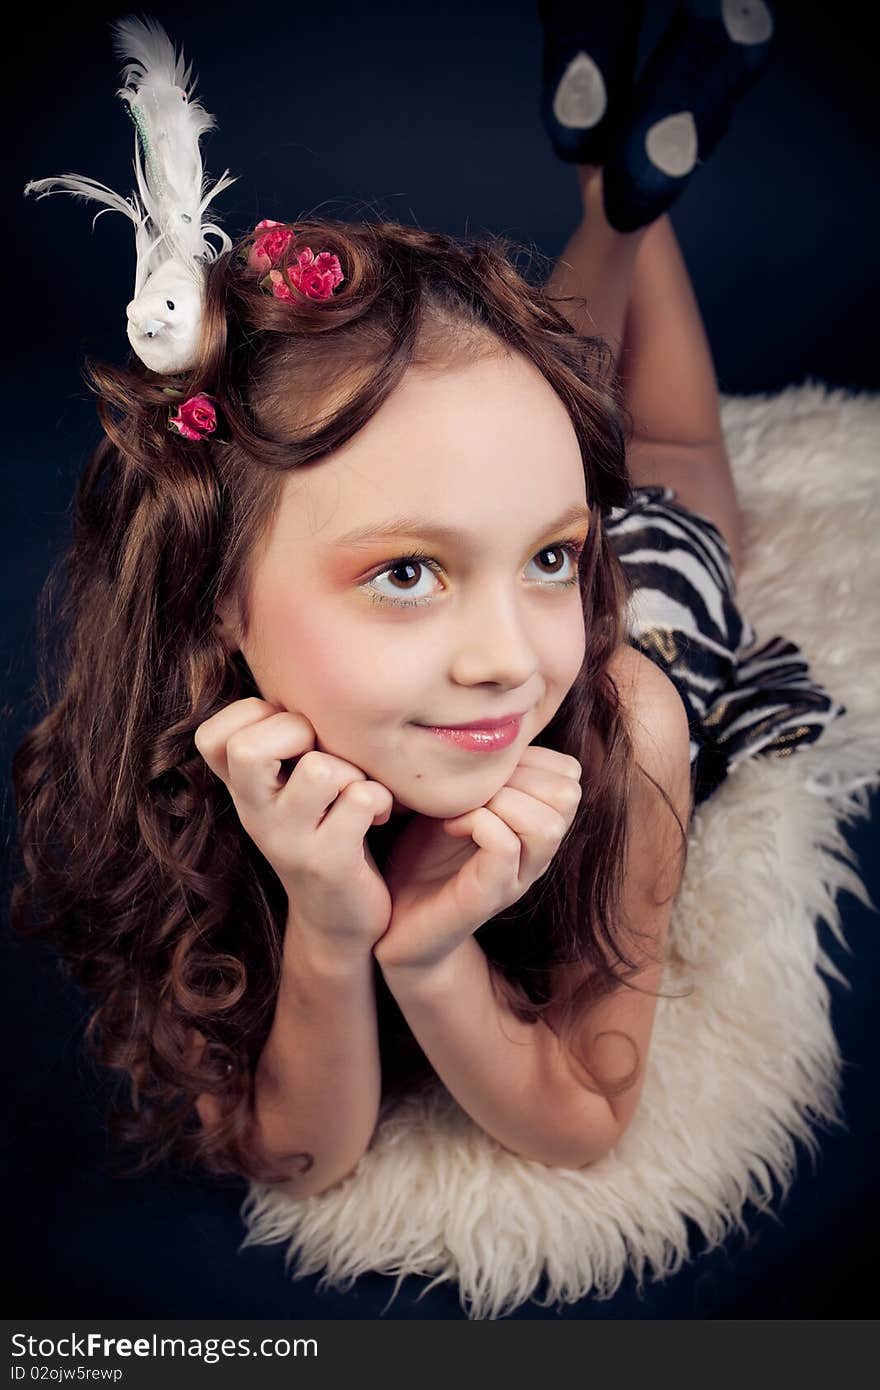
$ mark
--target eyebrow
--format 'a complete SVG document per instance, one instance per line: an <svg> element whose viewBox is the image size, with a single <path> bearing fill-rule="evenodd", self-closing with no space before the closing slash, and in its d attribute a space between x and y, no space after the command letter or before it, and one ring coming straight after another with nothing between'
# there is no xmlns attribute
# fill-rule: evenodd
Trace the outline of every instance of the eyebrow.
<svg viewBox="0 0 880 1390"><path fill-rule="evenodd" d="M463 535L467 538L468 533L432 521L428 518L410 515L402 515L355 529L336 538L334 544L341 546L364 544L378 540L386 540L396 536L413 535L440 542L451 543ZM562 530L576 523L588 522L591 517L590 509L582 504L576 504L569 507L541 533L542 537ZM475 535L474 540L482 539Z"/></svg>

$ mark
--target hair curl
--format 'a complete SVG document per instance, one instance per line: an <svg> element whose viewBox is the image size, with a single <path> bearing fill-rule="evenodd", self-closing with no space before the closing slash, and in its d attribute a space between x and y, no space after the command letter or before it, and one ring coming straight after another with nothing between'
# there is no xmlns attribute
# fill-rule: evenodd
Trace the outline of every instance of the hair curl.
<svg viewBox="0 0 880 1390"><path fill-rule="evenodd" d="M606 343L580 334L514 264L515 244L502 237L465 240L384 221L362 224L309 218L284 225L294 232L282 269L303 243L337 253L346 277L330 300L285 302L267 296L243 259L254 232L208 266L201 356L191 371L171 379L186 395L205 390L217 400L221 427L207 442L191 443L168 430L168 381L140 365L84 364L104 433L77 486L71 542L48 575L39 603L38 721L16 749L12 766L24 873L11 892L13 929L49 940L95 1004L86 1029L87 1044L102 1065L128 1073L131 1107L110 1110L110 1132L143 1151L135 1174L168 1156L214 1173L277 1181L253 1145L254 1074L272 1022L288 903L274 872L239 825L228 790L207 768L192 739L199 725L229 702L260 693L241 653L230 653L214 624L217 606L232 600L247 633L249 564L273 514L287 472L338 450L368 422L412 366L438 366L500 350L520 353L534 363L567 408L580 445L593 522L579 566L587 650L576 682L538 742L584 760L594 738L601 739L602 757L552 867L515 907L480 928L480 942L499 970L491 976L521 1020L538 1020L548 1009L547 971L556 961L583 961L585 982L567 1003L562 1034L571 1046L584 1005L625 983L637 967L623 949L619 914L626 847L626 805L634 764L631 740L607 661L626 637L623 614L631 586L601 524L609 509L632 501L624 451L629 424ZM386 1041L403 1019L377 970L384 1075L402 1055ZM199 1124L194 1100L206 1092L217 1099L217 1122ZM53 632L55 594L63 574L67 580ZM636 1071L603 1091L613 1095L632 1084ZM194 1029L206 1042L199 1058L191 1054ZM387 841L374 828L376 854Z"/></svg>

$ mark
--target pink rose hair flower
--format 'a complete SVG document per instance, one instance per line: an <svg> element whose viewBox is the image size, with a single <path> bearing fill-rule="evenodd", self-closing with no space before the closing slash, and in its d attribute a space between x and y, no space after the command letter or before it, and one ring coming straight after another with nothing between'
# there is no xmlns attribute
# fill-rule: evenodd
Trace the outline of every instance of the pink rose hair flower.
<svg viewBox="0 0 880 1390"><path fill-rule="evenodd" d="M254 232L262 232L251 246L247 258L248 266L264 275L271 269L279 265L286 250L295 234L281 223L270 219L263 219L254 227Z"/></svg>
<svg viewBox="0 0 880 1390"><path fill-rule="evenodd" d="M312 299L325 300L330 298L335 288L344 278L338 256L329 252L321 252L315 257L310 247L305 247L289 265L287 273L289 281L304 295ZM266 288L270 288L274 297L286 301L293 301L296 297L286 283L282 271L272 268L263 283Z"/></svg>
<svg viewBox="0 0 880 1390"><path fill-rule="evenodd" d="M216 430L217 416L213 398L204 393L198 393L182 403L177 414L169 418L169 428L190 440L201 440Z"/></svg>

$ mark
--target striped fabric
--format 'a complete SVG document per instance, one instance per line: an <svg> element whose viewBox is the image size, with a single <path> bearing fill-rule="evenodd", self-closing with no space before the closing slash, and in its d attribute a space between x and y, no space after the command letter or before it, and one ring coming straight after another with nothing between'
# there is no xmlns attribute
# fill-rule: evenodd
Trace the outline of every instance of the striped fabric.
<svg viewBox="0 0 880 1390"><path fill-rule="evenodd" d="M812 679L802 650L780 635L756 646L756 633L737 607L729 548L719 530L709 519L676 502L673 488L653 485L632 488L633 506L611 509L605 523L611 543L625 567L633 589L627 615L630 642L663 669L677 687L688 714L691 739L691 764L695 805L705 800L742 759L761 753L787 757L801 745L814 742L831 721L847 711Z"/></svg>

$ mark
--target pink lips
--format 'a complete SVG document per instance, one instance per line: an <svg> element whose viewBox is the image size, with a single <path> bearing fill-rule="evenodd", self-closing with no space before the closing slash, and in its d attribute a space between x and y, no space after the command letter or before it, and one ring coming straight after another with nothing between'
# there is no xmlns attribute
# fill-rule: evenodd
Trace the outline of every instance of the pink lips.
<svg viewBox="0 0 880 1390"><path fill-rule="evenodd" d="M428 731L468 751L492 751L506 747L515 741L520 731L523 715L516 715L505 719L493 720L480 724L453 727L423 726Z"/></svg>

